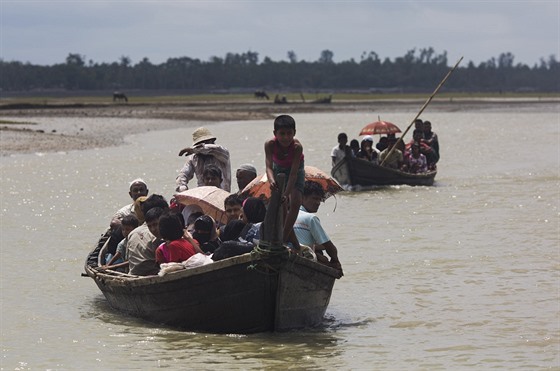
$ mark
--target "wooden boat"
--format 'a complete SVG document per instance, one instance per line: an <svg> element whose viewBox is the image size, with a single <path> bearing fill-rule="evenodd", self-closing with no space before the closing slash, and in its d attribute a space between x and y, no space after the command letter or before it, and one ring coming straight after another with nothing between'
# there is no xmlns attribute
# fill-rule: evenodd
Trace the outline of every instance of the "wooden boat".
<svg viewBox="0 0 560 371"><path fill-rule="evenodd" d="M143 319L188 330L216 333L250 333L270 331L282 331L316 326L321 324L329 302L334 282L341 275L338 271L315 261L291 253L285 248L256 249L251 252L194 268L184 269L159 276L137 276L101 268L103 252L108 238L106 234L89 255L85 264L86 275L93 279L112 307L118 310ZM265 221L265 235L281 232L281 221L268 211ZM279 192L270 203L269 210L273 207L281 213ZM273 220L276 225L271 225L267 219Z"/></svg>
<svg viewBox="0 0 560 371"><path fill-rule="evenodd" d="M334 166L331 171L331 175L342 185L355 186L399 185L419 186L420 185L429 186L433 185L437 171L431 171L426 173L416 174L408 173L385 167L379 165L362 159L351 157L346 157Z"/></svg>
<svg viewBox="0 0 560 371"><path fill-rule="evenodd" d="M335 279L339 277L336 270L306 258L290 254L286 250L280 253L250 253L226 259L202 266L168 273L163 276L136 276L99 268L100 243L88 256L84 270L95 282L113 308L133 316L187 330L217 333L249 333L271 331L282 331L316 326L321 324L329 302Z"/></svg>
<svg viewBox="0 0 560 371"><path fill-rule="evenodd" d="M311 103L316 104L330 104L332 100L332 95L327 96L329 97L320 98L313 101L311 101Z"/></svg>

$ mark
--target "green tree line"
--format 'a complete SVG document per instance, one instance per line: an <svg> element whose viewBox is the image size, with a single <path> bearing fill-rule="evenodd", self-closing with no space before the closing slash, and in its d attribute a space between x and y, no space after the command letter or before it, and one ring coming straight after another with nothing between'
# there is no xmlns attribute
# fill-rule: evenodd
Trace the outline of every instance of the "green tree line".
<svg viewBox="0 0 560 371"><path fill-rule="evenodd" d="M154 64L146 57L134 65L126 55L112 63L96 63L79 54L70 53L64 63L45 66L19 62L0 60L0 88L4 91L26 91L39 89L90 90L166 90L207 91L240 89L301 90L360 90L406 92L430 91L447 72L454 61L448 61L447 52L437 54L432 47L411 50L401 57L381 59L376 52L364 52L358 61L352 59L337 63L333 61L334 53L329 50L322 51L319 58L312 62L299 60L293 50L287 53L287 61L274 61L267 57L260 61L258 53L249 51L244 53L228 53L223 57L212 57L207 61L186 57L170 58L162 64ZM532 66L514 62L514 56L509 52L475 65L472 61L461 65L447 83L445 89L449 91L480 92L560 92L560 71L559 64L554 54Z"/></svg>

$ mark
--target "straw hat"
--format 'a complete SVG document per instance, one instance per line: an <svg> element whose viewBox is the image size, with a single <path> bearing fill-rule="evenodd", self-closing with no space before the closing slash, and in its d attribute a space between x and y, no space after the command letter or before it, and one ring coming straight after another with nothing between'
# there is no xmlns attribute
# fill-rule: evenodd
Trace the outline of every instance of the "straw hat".
<svg viewBox="0 0 560 371"><path fill-rule="evenodd" d="M202 142L207 140L216 139L208 129L204 127L200 127L194 131L192 135L193 137L193 145L196 145Z"/></svg>

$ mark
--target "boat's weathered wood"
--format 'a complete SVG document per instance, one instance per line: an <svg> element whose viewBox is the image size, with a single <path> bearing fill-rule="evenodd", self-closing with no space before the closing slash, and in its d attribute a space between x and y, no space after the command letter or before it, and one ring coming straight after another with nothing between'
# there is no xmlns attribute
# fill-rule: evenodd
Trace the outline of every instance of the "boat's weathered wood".
<svg viewBox="0 0 560 371"><path fill-rule="evenodd" d="M177 271L161 276L154 275L148 276L140 276L125 274L123 276L127 278L125 283L127 286L136 287L145 286L164 282L170 280L175 280L181 278L185 278L194 275L210 272L219 269L226 268L233 265L239 264L250 263L254 261L254 257L251 252L250 253L221 260L210 264L191 268ZM94 274L106 280L115 279L113 271L105 271L100 268L90 268L88 269L94 271ZM119 285L118 281L112 284Z"/></svg>
<svg viewBox="0 0 560 371"><path fill-rule="evenodd" d="M429 186L433 185L437 171L433 171L425 173L415 174L404 172L386 167L381 166L365 160L351 157L346 157L337 163L331 170L331 174L340 184L354 186L399 185L406 185L417 186L422 185Z"/></svg>
<svg viewBox="0 0 560 371"><path fill-rule="evenodd" d="M335 278L313 269L304 269L301 265L289 264L280 274L278 286L278 291L276 307L275 329L278 331L315 326L322 321L329 303L332 290ZM300 257L293 257L301 262L306 260Z"/></svg>
<svg viewBox="0 0 560 371"><path fill-rule="evenodd" d="M134 276L113 271L108 271L86 264L86 272L95 282L113 308L128 314L154 322L189 330L219 333L247 333L294 329L319 325L326 310L337 273L334 269L295 255L281 254L264 255L249 253L202 266L169 273L163 276Z"/></svg>
<svg viewBox="0 0 560 371"><path fill-rule="evenodd" d="M183 271L170 273L162 277L155 276L151 277L127 279L123 276L119 277L112 276L108 279L101 275L96 278L96 282L112 307L129 314L154 322L191 330L221 333L227 332L247 333L273 330L274 309L273 300L274 293L269 290L272 281L277 279L275 275L270 275L249 269L250 259L243 264L229 264L221 269L214 270L185 275Z"/></svg>

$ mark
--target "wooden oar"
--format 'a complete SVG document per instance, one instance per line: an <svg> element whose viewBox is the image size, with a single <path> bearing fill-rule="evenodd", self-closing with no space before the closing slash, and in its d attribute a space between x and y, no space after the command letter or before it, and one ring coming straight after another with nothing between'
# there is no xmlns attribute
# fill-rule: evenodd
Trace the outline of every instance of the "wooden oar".
<svg viewBox="0 0 560 371"><path fill-rule="evenodd" d="M390 156L396 148L399 141L402 141L402 138L406 135L409 130L425 109L429 104L433 98L458 66L464 57L462 56L456 63L453 67L446 75L436 88L409 125L406 129L398 139L397 141L389 151L387 155L380 165L382 166Z"/></svg>

